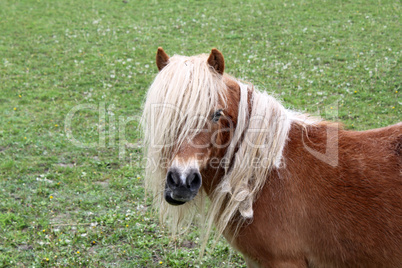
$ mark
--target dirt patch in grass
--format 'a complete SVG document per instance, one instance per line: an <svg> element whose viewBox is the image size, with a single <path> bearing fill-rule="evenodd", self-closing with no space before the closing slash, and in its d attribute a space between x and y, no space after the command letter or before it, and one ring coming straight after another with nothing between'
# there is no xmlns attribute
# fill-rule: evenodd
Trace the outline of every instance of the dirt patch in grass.
<svg viewBox="0 0 402 268"><path fill-rule="evenodd" d="M189 249L194 248L196 247L196 244L194 242L186 240L187 241L184 241L181 245L182 247L191 248Z"/></svg>
<svg viewBox="0 0 402 268"><path fill-rule="evenodd" d="M64 213L58 214L54 217L50 219L50 223L55 226L58 224L66 224L69 219L70 221L71 217L70 213L66 212L68 213Z"/></svg>
<svg viewBox="0 0 402 268"><path fill-rule="evenodd" d="M21 251L32 250L33 248L33 246L24 244L25 245L20 245L16 246L19 248L17 249Z"/></svg>
<svg viewBox="0 0 402 268"><path fill-rule="evenodd" d="M108 187L109 185L109 180L104 180L106 181L95 181L94 183L95 185L99 185L104 187Z"/></svg>

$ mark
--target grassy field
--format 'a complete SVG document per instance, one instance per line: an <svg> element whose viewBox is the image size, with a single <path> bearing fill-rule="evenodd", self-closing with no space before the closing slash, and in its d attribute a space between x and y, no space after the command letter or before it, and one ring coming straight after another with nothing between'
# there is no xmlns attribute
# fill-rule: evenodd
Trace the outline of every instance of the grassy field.
<svg viewBox="0 0 402 268"><path fill-rule="evenodd" d="M197 261L198 251L198 233L196 226L186 235L170 241L167 230L160 227L143 189L143 170L139 164L142 154L138 120L146 91L157 71L154 61L156 48L161 45L168 54L190 55L209 52L215 46L225 54L226 71L280 97L287 107L327 117L326 108L332 106L347 128L360 130L384 126L401 121L401 48L400 1L217 1L209 3L198 1L173 2L161 1L132 1L24 0L20 1L2 0L0 4L0 267L241 267L245 265L242 257L231 250L223 239L213 250L208 249L201 262Z"/></svg>

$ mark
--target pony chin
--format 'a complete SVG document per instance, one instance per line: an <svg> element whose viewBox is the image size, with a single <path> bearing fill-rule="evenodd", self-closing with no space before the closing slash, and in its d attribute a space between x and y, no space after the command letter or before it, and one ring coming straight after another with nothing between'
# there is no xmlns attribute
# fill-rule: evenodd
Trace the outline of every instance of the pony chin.
<svg viewBox="0 0 402 268"><path fill-rule="evenodd" d="M165 191L164 195L166 202L170 204L171 205L175 206L179 206L185 204L186 202L176 200L171 197L171 193L173 192L169 191Z"/></svg>
<svg viewBox="0 0 402 268"><path fill-rule="evenodd" d="M174 195L173 194L172 190L166 186L166 187L164 191L164 197L166 202L171 205L176 206L184 205L186 203L194 199L195 196L187 198L185 199L187 200L178 200L173 198Z"/></svg>

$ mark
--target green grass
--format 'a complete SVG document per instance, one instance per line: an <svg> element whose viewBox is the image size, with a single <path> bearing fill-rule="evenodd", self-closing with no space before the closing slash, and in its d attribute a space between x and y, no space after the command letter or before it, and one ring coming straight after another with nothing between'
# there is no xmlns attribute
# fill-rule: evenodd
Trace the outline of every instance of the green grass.
<svg viewBox="0 0 402 268"><path fill-rule="evenodd" d="M146 91L157 71L154 62L156 48L161 45L169 55L178 54L190 55L209 52L215 46L225 54L226 71L279 96L287 107L325 116L326 107L335 107L339 118L348 128L361 130L389 125L401 121L401 68L400 1L223 1L213 2L188 1L177 3L161 1L92 1L62 0L56 1L32 0L14 1L0 1L0 267L183 267L187 266L218 267L244 267L244 260L222 240L198 263L198 232L195 226L189 233L170 241L167 231L160 227L143 190L143 170L139 164L141 157L140 138L137 120ZM89 108L78 110L68 127L65 118L78 104L93 104ZM69 130L80 143L96 143L91 149L74 145L67 137ZM132 145L126 147L122 138Z"/></svg>

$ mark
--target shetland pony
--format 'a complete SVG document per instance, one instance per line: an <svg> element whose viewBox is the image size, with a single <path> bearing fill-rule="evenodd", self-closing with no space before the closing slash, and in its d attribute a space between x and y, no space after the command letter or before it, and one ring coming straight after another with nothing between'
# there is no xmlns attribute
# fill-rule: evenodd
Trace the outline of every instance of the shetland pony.
<svg viewBox="0 0 402 268"><path fill-rule="evenodd" d="M192 223L196 216L204 221L204 242L208 238L214 225L216 237L223 235L232 246L243 254L249 267L402 267L402 124L366 131L351 131L342 129L338 124L324 121L285 109L277 99L224 73L224 57L218 50L213 49L210 54L190 57L178 56L168 57L161 47L157 49L156 62L159 72L149 89L144 107L143 118L146 156L149 163L146 169L146 188L153 192L154 202L160 212L161 220L169 224L174 233L181 232Z"/></svg>

